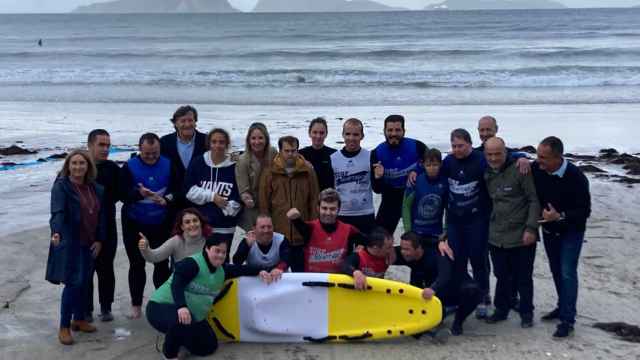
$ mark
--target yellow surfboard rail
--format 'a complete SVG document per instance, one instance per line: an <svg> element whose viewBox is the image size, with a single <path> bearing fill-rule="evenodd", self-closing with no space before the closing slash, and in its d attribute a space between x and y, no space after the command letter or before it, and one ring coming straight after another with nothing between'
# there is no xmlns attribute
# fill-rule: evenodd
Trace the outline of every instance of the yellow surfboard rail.
<svg viewBox="0 0 640 360"><path fill-rule="evenodd" d="M348 341L354 338L363 337L374 340L391 338L412 335L424 332L437 326L442 320L442 307L439 299L435 297L427 301L422 298L422 289L403 283L382 279L367 277L368 290L362 291L352 290L348 287L340 287L339 283L353 286L353 280L350 276L338 274L329 274L329 281L338 284L337 288L329 289L329 336L336 336L336 341ZM357 319L358 328L353 328L354 319Z"/></svg>
<svg viewBox="0 0 640 360"><path fill-rule="evenodd" d="M300 282L301 286L320 286L327 290L326 302L328 318L326 332L327 336L317 339L304 337L298 341L330 342L344 342L360 340L379 340L419 334L434 328L442 321L442 304L436 296L429 300L422 299L422 290L405 283L368 277L366 290L360 291L354 289L352 277L340 274L326 274L326 282ZM212 307L208 315L208 320L219 340L224 342L243 341L241 333L239 295L239 279L230 279L225 284L225 292Z"/></svg>

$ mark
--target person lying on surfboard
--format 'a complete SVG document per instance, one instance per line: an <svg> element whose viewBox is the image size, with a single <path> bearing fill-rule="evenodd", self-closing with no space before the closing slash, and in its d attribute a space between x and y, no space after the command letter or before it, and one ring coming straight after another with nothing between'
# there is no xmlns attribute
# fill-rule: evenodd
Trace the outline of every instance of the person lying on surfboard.
<svg viewBox="0 0 640 360"><path fill-rule="evenodd" d="M343 262L353 251L355 245L364 244L364 237L354 226L344 223L337 219L338 214L341 203L339 193L330 187L320 192L318 203L319 218L306 222L302 220L300 211L296 208L290 209L287 213L288 218L302 236L304 240L304 272L337 273L341 273Z"/></svg>
<svg viewBox="0 0 640 360"><path fill-rule="evenodd" d="M207 315L215 298L221 290L226 279L242 276L253 276L258 275L267 284L271 283L273 279L268 272L246 266L225 264L227 249L226 239L218 234L214 234L208 238L202 251L186 258L175 265L175 271L167 281L152 294L146 308L146 316L152 327L166 335L163 347L163 355L168 359L177 358L180 348L184 347L190 353L199 356L208 356L217 350L218 342L215 333L207 321Z"/></svg>
<svg viewBox="0 0 640 360"><path fill-rule="evenodd" d="M466 318L471 314L482 299L481 291L476 282L471 278L466 270L456 271L453 266L454 253L445 241L440 241L437 251L426 251L432 247L422 244L419 236L413 232L406 232L401 237L400 246L395 247L396 256L393 265L402 265L407 266L411 269L410 280L411 285L423 288L422 297L429 300L435 295L440 299L445 309L455 307L455 316L450 330L452 335L457 336L463 333L462 325Z"/></svg>
<svg viewBox="0 0 640 360"><path fill-rule="evenodd" d="M364 290L367 286L366 278L369 277L383 278L389 265L395 259L390 256L394 254L393 239L383 227L376 227L371 231L366 240L366 247L360 249L350 255L344 263L342 273L353 276L355 289Z"/></svg>

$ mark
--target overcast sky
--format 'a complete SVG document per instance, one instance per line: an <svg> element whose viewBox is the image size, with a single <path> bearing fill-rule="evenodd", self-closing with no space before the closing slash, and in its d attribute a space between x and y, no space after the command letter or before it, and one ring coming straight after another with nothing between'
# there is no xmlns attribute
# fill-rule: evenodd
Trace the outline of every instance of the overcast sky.
<svg viewBox="0 0 640 360"><path fill-rule="evenodd" d="M83 5L92 3L106 1L104 0L0 0L0 13L29 13L38 12L42 13L55 12L66 12L70 11L79 5ZM640 5L640 0L555 0L571 7L606 7ZM388 5L401 6L414 9L419 9L430 3L437 3L444 0L375 0ZM230 3L240 10L247 11L252 9L257 0L229 0Z"/></svg>

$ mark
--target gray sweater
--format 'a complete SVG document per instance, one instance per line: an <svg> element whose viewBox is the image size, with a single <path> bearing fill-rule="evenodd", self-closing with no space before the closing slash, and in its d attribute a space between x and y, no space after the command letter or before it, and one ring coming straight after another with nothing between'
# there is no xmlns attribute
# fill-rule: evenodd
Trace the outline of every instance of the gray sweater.
<svg viewBox="0 0 640 360"><path fill-rule="evenodd" d="M152 249L148 246L145 250L141 250L141 254L147 262L156 263L172 257L174 262L177 262L196 253L201 252L205 244L206 239L202 236L194 239L188 238L183 238L182 236L176 235L169 239L156 249Z"/></svg>

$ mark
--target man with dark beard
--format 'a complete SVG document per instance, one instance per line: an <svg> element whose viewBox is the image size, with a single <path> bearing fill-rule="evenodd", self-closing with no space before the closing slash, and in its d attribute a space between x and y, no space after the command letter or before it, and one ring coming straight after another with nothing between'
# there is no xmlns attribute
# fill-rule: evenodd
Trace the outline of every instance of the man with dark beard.
<svg viewBox="0 0 640 360"><path fill-rule="evenodd" d="M414 184L418 173L424 172L419 162L427 148L425 144L417 140L405 137L404 117L400 115L389 115L384 122L384 132L386 141L378 145L371 153L371 164L374 174L373 191L382 195L382 200L376 218L376 222L390 233L394 233L402 213L402 204L407 181Z"/></svg>

